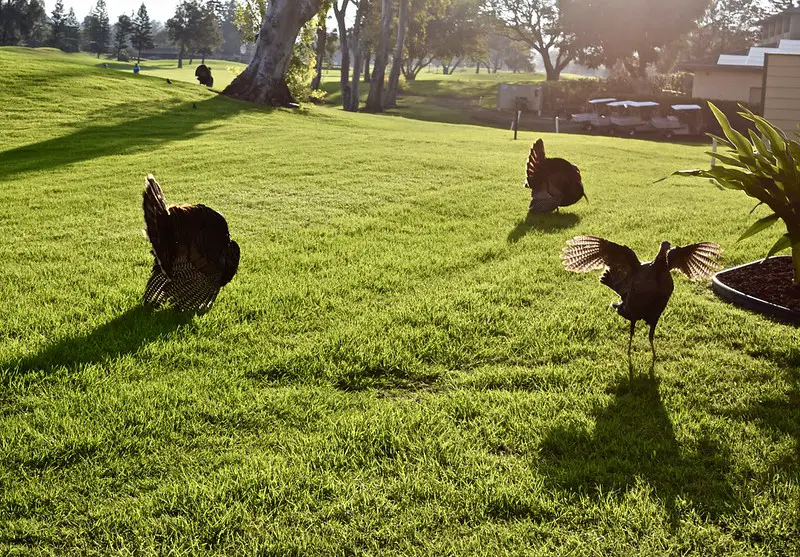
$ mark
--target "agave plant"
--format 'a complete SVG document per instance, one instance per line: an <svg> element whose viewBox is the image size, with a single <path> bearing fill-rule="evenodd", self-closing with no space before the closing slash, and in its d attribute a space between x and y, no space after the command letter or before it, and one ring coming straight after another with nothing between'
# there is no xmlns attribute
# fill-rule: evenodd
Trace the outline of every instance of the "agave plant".
<svg viewBox="0 0 800 557"><path fill-rule="evenodd" d="M771 209L773 213L756 221L739 237L740 241L768 228L781 219L786 227L786 233L780 237L767 254L766 258L791 247L794 272L794 285L800 285L800 143L788 138L784 132L772 125L769 121L740 105L743 111L738 114L754 123L760 134L749 128L749 138L732 128L726 115L713 104L709 103L710 107L719 123L727 139L708 134L730 150L725 153L707 152L723 164L713 166L708 170L695 170L677 171L673 175L698 176L710 179L726 189L739 190L759 201L755 208L763 204Z"/></svg>

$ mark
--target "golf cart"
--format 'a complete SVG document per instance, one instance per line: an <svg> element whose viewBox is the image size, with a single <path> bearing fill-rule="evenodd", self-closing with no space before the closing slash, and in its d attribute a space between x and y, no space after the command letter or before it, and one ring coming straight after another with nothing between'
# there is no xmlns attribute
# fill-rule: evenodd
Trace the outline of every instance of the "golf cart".
<svg viewBox="0 0 800 557"><path fill-rule="evenodd" d="M611 122L606 117L607 109L604 108L608 103L617 100L614 98L600 98L587 101L587 111L571 115L573 122L579 123L582 129L589 131L595 128L605 128L609 126Z"/></svg>
<svg viewBox="0 0 800 557"><path fill-rule="evenodd" d="M612 132L618 132L632 136L637 133L651 131L654 129L650 121L652 113L659 103L652 101L627 101L609 102L607 106L611 107L613 111L610 120Z"/></svg>
<svg viewBox="0 0 800 557"><path fill-rule="evenodd" d="M701 115L702 107L696 104L678 104L670 106L671 112L665 116L656 116L651 119L652 126L666 138L671 138L677 135L698 135L701 129L702 119Z"/></svg>

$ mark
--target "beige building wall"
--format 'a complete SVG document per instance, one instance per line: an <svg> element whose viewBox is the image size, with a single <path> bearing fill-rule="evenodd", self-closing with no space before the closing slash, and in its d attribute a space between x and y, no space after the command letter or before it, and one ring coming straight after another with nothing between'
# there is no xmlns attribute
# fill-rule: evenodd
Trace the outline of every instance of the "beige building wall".
<svg viewBox="0 0 800 557"><path fill-rule="evenodd" d="M774 124L787 132L797 131L798 124L800 124L800 54L767 54L765 60L764 97L763 115Z"/></svg>
<svg viewBox="0 0 800 557"><path fill-rule="evenodd" d="M761 102L763 77L761 72L749 70L734 70L730 69L722 70L709 69L696 71L694 76L692 97L713 100L727 100L759 104Z"/></svg>

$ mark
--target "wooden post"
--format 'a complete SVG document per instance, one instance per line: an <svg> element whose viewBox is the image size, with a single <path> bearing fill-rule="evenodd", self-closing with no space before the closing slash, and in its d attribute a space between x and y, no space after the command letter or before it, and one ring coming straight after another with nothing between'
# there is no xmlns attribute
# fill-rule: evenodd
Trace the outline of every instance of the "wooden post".
<svg viewBox="0 0 800 557"><path fill-rule="evenodd" d="M718 142L716 138L712 138L712 152L715 153L717 152L718 144ZM711 163L710 164L712 169L715 165L716 158L712 157L711 159Z"/></svg>
<svg viewBox="0 0 800 557"><path fill-rule="evenodd" d="M515 119L514 124L514 140L517 140L517 135L519 127L519 122L522 110L517 110Z"/></svg>

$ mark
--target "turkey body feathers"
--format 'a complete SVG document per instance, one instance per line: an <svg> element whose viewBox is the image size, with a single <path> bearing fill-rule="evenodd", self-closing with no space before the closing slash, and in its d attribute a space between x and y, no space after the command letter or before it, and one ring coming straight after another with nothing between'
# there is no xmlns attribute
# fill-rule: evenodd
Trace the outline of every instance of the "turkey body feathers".
<svg viewBox="0 0 800 557"><path fill-rule="evenodd" d="M238 268L240 253L238 244L230 239L227 223L223 216L204 205L166 206L161 188L151 176L147 177L143 205L148 237L153 247L155 261L144 295L145 303L156 306L169 302L184 310L200 310L210 308L222 287L232 280Z"/></svg>
<svg viewBox="0 0 800 557"><path fill-rule="evenodd" d="M582 197L586 197L580 173L577 167L563 158L546 158L543 141L539 139L534 144L531 149L526 168L527 175L526 186L531 189L531 201L528 212L549 212L563 206L567 206L577 203Z"/></svg>
<svg viewBox="0 0 800 557"><path fill-rule="evenodd" d="M650 327L649 338L655 363L655 351L653 340L655 328L672 295L674 287L671 271L677 270L693 280L709 277L716 268L721 249L717 244L705 242L672 248L668 242L662 242L659 252L653 261L642 263L630 248L595 236L578 236L568 241L562 253L562 263L568 271L581 272L604 269L599 281L613 290L620 296L620 300L612 304L619 315L631 322L630 337L632 339L636 322L643 319ZM629 359L631 343L629 339L628 350Z"/></svg>
<svg viewBox="0 0 800 557"><path fill-rule="evenodd" d="M599 281L621 295L623 305L627 305L626 296L631 295L649 297L670 296L673 286L670 270L678 270L692 280L696 280L709 277L717 267L717 260L722 250L717 244L705 242L672 248L669 243L663 241L660 251L653 261L642 263L631 248L594 236L577 236L567 242L562 254L562 260L567 271L582 272L604 269Z"/></svg>

